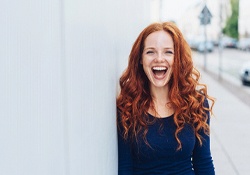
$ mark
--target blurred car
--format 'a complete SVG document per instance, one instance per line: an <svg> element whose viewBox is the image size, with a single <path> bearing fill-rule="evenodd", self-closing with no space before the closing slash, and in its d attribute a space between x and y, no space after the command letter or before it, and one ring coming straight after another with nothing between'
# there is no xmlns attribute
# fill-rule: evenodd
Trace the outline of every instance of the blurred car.
<svg viewBox="0 0 250 175"><path fill-rule="evenodd" d="M245 85L249 83L250 83L250 61L249 61L245 63L244 63L240 70L240 76L242 84Z"/></svg>
<svg viewBox="0 0 250 175"><path fill-rule="evenodd" d="M191 44L191 41L189 44L191 48L192 49L200 52L204 52L206 48L206 51L211 52L213 52L214 48L214 45L212 41L206 41L206 42L203 40L194 40L194 42L193 40Z"/></svg>
<svg viewBox="0 0 250 175"><path fill-rule="evenodd" d="M187 37L187 39L186 39L191 49L199 52L204 52L206 47L206 51L209 52L213 52L214 48L214 42L209 39L205 39L206 38L202 35L195 35ZM206 40L206 42L204 41Z"/></svg>
<svg viewBox="0 0 250 175"><path fill-rule="evenodd" d="M237 47L239 50L248 51L250 50L250 38L243 38L239 40L237 46Z"/></svg>
<svg viewBox="0 0 250 175"><path fill-rule="evenodd" d="M213 51L214 47L214 46L213 42L209 41L204 42L206 41L201 41L197 43L197 51L202 52L204 52L206 48L206 51L211 52Z"/></svg>
<svg viewBox="0 0 250 175"><path fill-rule="evenodd" d="M222 47L227 48L236 48L237 46L237 39L226 36L222 37L222 38L219 42L218 44Z"/></svg>

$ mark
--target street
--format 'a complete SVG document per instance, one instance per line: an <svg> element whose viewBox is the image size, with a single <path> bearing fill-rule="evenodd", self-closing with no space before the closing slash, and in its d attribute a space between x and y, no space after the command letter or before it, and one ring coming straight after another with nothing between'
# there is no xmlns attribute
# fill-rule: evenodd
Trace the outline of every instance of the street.
<svg viewBox="0 0 250 175"><path fill-rule="evenodd" d="M237 78L239 77L239 72L240 68L246 61L250 61L250 52L237 50L238 49L228 48L224 48L221 53L221 58L220 55L219 50L216 46L214 50L214 51L206 54L207 58L207 68L212 69L218 69L215 71L219 71L218 67L220 63L220 58L222 63L221 65L222 71L223 71ZM204 54L199 52L193 52L195 58L201 58L202 63L204 64Z"/></svg>
<svg viewBox="0 0 250 175"><path fill-rule="evenodd" d="M231 83L237 86L237 91L241 91L250 95L250 86L242 85L242 82L240 81L239 72L241 67L245 62L250 61L250 52L242 51L235 49L228 48L224 48L220 55L219 51L217 47L216 46L214 51L206 54L206 58L205 57L203 53L198 53L200 52L193 51L194 63L195 61L196 66L201 67L209 72L215 73L213 74L216 75L218 79L222 80L226 80Z"/></svg>

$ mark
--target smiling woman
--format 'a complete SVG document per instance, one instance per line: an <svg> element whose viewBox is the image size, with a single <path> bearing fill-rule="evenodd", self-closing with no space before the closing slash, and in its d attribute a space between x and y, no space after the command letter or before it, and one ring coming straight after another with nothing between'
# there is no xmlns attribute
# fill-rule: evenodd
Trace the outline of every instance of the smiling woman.
<svg viewBox="0 0 250 175"><path fill-rule="evenodd" d="M206 85L199 84L199 80L200 74L193 66L191 51L181 32L174 23L168 22L162 23L154 23L145 28L140 34L133 45L129 58L129 63L127 68L120 78L120 84L121 90L117 98L117 117L118 139L118 167L119 175L137 175L141 174L145 175L168 174L181 175L179 174L192 175L215 175L214 167L210 151L210 144L209 127L210 115L214 101L207 93ZM210 108L207 100L211 100L212 105Z"/></svg>

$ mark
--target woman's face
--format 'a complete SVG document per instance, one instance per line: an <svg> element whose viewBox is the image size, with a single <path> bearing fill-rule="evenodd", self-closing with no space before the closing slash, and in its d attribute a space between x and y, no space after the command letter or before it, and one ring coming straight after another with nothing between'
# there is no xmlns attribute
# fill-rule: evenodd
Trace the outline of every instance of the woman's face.
<svg viewBox="0 0 250 175"><path fill-rule="evenodd" d="M172 68L174 61L174 45L172 37L166 32L162 30L163 31L159 31L151 33L146 39L144 45L145 46L143 51L141 63L143 66L144 71L148 78L150 82L150 86L151 88L156 87L156 88L167 87L172 74Z"/></svg>

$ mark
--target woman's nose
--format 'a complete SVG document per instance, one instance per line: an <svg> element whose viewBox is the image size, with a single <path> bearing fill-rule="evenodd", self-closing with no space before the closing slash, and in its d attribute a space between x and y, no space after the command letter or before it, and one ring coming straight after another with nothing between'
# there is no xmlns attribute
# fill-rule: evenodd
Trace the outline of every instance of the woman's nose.
<svg viewBox="0 0 250 175"><path fill-rule="evenodd" d="M165 59L163 54L157 54L157 58L156 56L155 61L160 62L164 62Z"/></svg>

